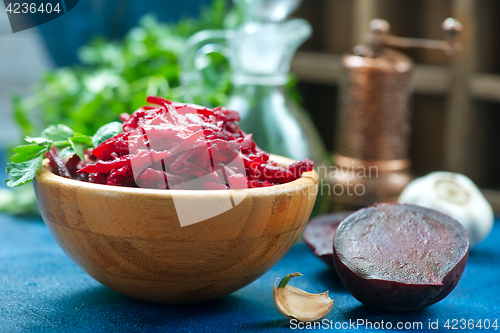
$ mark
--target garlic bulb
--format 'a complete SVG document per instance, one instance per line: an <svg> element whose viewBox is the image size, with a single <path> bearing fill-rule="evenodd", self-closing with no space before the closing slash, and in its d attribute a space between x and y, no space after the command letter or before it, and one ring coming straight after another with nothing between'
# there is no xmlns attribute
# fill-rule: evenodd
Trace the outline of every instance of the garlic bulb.
<svg viewBox="0 0 500 333"><path fill-rule="evenodd" d="M303 276L299 273L294 273L286 276L282 279L278 287L276 287L277 278L274 284L273 291L275 305L281 313L290 319L296 319L303 322L307 322L320 320L326 316L333 306L333 302L328 295L328 291L318 294L314 294L308 293L300 289L287 285L288 281L295 276Z"/></svg>
<svg viewBox="0 0 500 333"><path fill-rule="evenodd" d="M398 200L401 203L413 204L437 210L452 217L461 223L467 231L469 236L470 246L472 247L485 239L492 229L494 218L493 211L491 206L480 191L468 177L460 174L448 172L434 172L422 177L416 179L409 183L400 196Z"/></svg>

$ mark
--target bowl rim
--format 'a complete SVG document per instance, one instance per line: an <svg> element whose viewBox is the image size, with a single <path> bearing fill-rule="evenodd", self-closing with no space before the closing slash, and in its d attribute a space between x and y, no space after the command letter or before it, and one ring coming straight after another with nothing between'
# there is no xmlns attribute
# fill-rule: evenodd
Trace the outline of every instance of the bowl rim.
<svg viewBox="0 0 500 333"><path fill-rule="evenodd" d="M299 189L303 190L308 188L312 185L316 186L319 182L319 177L315 170L303 173L300 178L288 183L275 185L267 187L254 188L231 190L170 190L129 187L90 183L73 179L69 179L55 174L50 170L49 159L44 159L41 167L37 173L35 179L35 183L38 184L61 186L68 188L78 188L103 192L121 194L154 195L153 196L171 197L175 194L177 196L222 196L226 197L228 193L247 192L254 194L273 195ZM282 166L289 165L295 161L289 158L277 155L269 154L271 160Z"/></svg>

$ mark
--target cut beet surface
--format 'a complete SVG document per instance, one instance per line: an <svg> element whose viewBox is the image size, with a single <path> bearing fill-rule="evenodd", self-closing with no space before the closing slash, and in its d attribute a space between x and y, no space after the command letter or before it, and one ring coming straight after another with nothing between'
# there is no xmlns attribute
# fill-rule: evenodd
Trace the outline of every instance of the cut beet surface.
<svg viewBox="0 0 500 333"><path fill-rule="evenodd" d="M333 243L336 231L340 223L348 216L354 212L352 211L346 211L319 216L311 220L307 225L304 231L303 236L304 241L310 250L318 257L331 267L334 268L333 259Z"/></svg>
<svg viewBox="0 0 500 333"><path fill-rule="evenodd" d="M422 309L443 299L455 288L465 267L468 255L469 243L467 233L460 223L448 216L433 210L417 206L398 204L379 204L372 207L362 209L349 216L339 225L334 242L334 260L335 268L343 285L354 297L364 304L380 310L389 311L410 311Z"/></svg>

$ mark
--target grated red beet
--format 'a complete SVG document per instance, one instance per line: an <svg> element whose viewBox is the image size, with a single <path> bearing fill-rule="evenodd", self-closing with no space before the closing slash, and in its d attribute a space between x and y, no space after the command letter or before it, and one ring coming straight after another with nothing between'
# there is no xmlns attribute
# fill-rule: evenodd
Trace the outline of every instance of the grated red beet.
<svg viewBox="0 0 500 333"><path fill-rule="evenodd" d="M91 152L97 159L95 163L86 164L77 173L88 173L88 182L121 186L135 186L162 189L235 189L263 187L286 183L300 178L303 172L311 171L314 166L313 162L307 159L295 162L287 167L279 167L269 159L269 154L259 148L252 139L252 135L244 133L235 123L241 119L238 113L222 107L211 109L196 105L172 102L159 97L148 97L146 101L155 105L140 108L130 115L121 113L120 118L123 122L123 132L103 142Z"/></svg>
<svg viewBox="0 0 500 333"><path fill-rule="evenodd" d="M59 154L57 149L54 145L45 155L49 160L49 164L53 173L62 177L68 178L72 178L70 173L67 167L62 159Z"/></svg>

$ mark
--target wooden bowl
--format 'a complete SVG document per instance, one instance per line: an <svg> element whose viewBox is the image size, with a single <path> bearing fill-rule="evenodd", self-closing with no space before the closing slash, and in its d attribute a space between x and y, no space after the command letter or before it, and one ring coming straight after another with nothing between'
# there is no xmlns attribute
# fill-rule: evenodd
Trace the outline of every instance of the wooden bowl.
<svg viewBox="0 0 500 333"><path fill-rule="evenodd" d="M303 174L301 178L289 183L270 187L222 191L177 191L120 187L95 184L63 178L52 173L46 160L33 183L39 208L46 225L61 248L78 266L102 284L122 294L142 300L165 303L183 303L205 301L229 294L249 284L265 273L283 257L301 233L310 215L317 193L318 175L314 171ZM174 198L181 198L185 206L199 212L199 206L215 205L227 199L228 194L242 202L224 212L201 222L181 227L174 205ZM280 165L288 165L292 160L276 156L270 158Z"/></svg>

